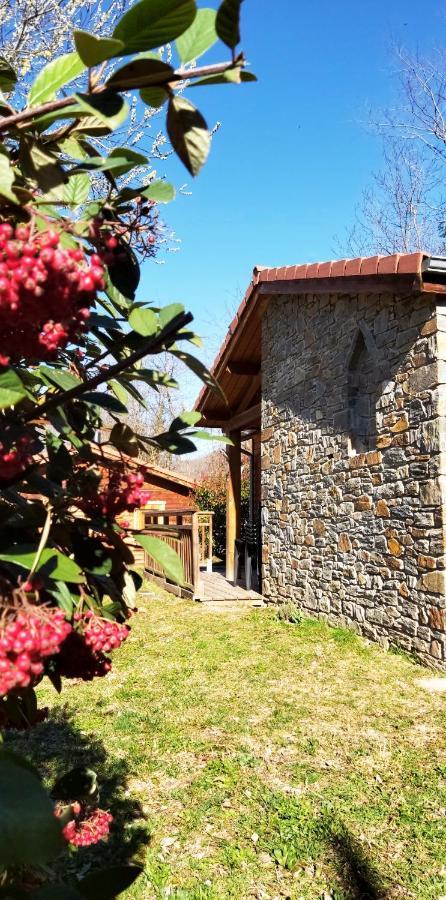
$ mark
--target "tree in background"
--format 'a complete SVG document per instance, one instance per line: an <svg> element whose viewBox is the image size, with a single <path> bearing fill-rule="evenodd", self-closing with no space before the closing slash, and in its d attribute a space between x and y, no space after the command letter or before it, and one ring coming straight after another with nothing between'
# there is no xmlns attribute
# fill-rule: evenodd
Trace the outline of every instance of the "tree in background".
<svg viewBox="0 0 446 900"><path fill-rule="evenodd" d="M38 710L35 687L46 676L59 692L66 678L91 680L106 675L111 666L110 654L126 640L140 579L116 517L143 504L144 472L116 470L105 452L110 444L118 454L136 456L148 448L180 454L195 449L195 439L208 436L194 429L200 414L183 412L158 434L140 433L125 422L128 398L143 404L146 390L170 387L171 375L156 363L168 353L218 390L211 375L191 351L200 342L191 328L192 316L176 303L160 309L136 300L141 261L151 255L158 239L157 204L173 199L173 186L155 177L148 158L128 146L100 146L127 123L136 91L139 105L166 111L166 128L173 148L191 175L197 175L209 154L210 135L204 118L184 94L186 82L205 86L254 80L244 69L243 55L238 55L240 0L223 0L218 11L196 8L195 0L143 0L130 6L105 37L79 28L74 33L75 50L51 59L24 92L11 61L0 59L0 511L0 724L28 728L46 714ZM112 815L100 808L96 774L84 769L65 774L48 795L32 765L0 746L0 894L7 900L93 897L104 900L118 895L138 875L138 868L88 875L72 884L41 885L52 872L44 867L67 845L83 848L108 836ZM180 559L165 542L144 534L137 539L173 581L184 581ZM231 50L229 61L193 68L188 65L219 39ZM167 62L157 50L174 39L176 63ZM105 414L113 426L105 437L101 428Z"/></svg>
<svg viewBox="0 0 446 900"><path fill-rule="evenodd" d="M204 461L197 461L194 476L199 484L195 496L198 508L204 511L214 512L213 523L213 553L220 560L224 558L226 551L226 500L228 469L227 457L224 451L217 450L207 456ZM249 464L245 461L242 467L241 480L241 528L243 533L249 514L249 493L250 489Z"/></svg>
<svg viewBox="0 0 446 900"><path fill-rule="evenodd" d="M445 172L446 164L446 63L444 50L436 50L429 60L399 50L397 55L400 68L400 99L395 108L386 111L374 125L374 130L382 137L383 163L381 169L372 176L372 185L364 193L358 208L355 223L346 241L342 242L342 251L354 256L378 253L413 252L419 250L440 254L445 252L444 223L446 212Z"/></svg>

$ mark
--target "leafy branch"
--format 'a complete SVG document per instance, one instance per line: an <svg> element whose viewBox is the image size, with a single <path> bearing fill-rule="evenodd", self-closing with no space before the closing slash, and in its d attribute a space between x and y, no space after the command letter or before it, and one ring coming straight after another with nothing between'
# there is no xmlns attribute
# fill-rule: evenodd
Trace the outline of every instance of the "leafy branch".
<svg viewBox="0 0 446 900"><path fill-rule="evenodd" d="M178 337L178 332L193 321L193 316L189 313L182 313L174 318L162 331L159 335L141 343L138 349L122 360L107 368L107 372L101 372L97 375L60 394L54 395L30 413L20 416L21 421L25 423L39 419L55 408L82 397L82 395L98 387L123 372L128 370L146 356L159 354L169 349Z"/></svg>
<svg viewBox="0 0 446 900"><path fill-rule="evenodd" d="M236 60L232 60L221 63L188 69L183 68L160 74L151 87L163 87L187 80L194 81L205 78L210 78L221 75L229 71L239 70L245 65L243 56L239 56ZM22 111L0 118L0 132L7 131L11 128L42 116L74 106L78 100L77 95L73 94L67 97L57 99L32 107L28 107ZM92 95L100 95L110 90L112 86L105 84L94 86L91 91Z"/></svg>

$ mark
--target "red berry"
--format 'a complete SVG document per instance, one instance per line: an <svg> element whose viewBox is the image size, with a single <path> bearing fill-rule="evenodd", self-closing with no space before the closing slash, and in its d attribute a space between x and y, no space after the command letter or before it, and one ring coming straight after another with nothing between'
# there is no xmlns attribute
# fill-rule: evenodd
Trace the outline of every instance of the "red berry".
<svg viewBox="0 0 446 900"><path fill-rule="evenodd" d="M0 697L19 687L28 687L43 671L43 658L57 654L61 645L72 629L65 619L63 612L58 609L42 609L38 612L22 611L0 631Z"/></svg>
<svg viewBox="0 0 446 900"><path fill-rule="evenodd" d="M67 249L60 245L60 235L54 230L38 233L31 238L28 226L19 223L14 231L10 223L2 222L0 226L0 346L7 347L9 358L14 362L34 362L40 359L51 359L82 331L89 314L88 306L94 301L96 291L104 289L103 264L98 255L94 255L94 265L85 255L81 248Z"/></svg>

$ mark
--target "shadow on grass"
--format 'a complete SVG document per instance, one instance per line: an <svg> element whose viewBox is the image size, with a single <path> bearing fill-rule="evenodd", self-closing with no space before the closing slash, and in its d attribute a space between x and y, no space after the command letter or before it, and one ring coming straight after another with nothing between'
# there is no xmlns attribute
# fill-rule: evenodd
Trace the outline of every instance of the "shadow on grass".
<svg viewBox="0 0 446 900"><path fill-rule="evenodd" d="M332 831L331 842L337 858L339 876L348 897L352 900L386 900L388 894L381 877L373 863L367 857L361 844L343 827L342 829Z"/></svg>
<svg viewBox="0 0 446 900"><path fill-rule="evenodd" d="M93 769L97 774L100 793L99 807L112 812L114 818L108 843L101 842L89 848L81 848L69 858L63 853L60 864L65 874L85 871L90 868L102 868L108 865L124 864L133 861L143 865L146 849L150 841L149 827L143 810L139 801L126 796L128 777L129 773L126 760L111 757L101 740L96 736L82 732L76 727L67 707L52 711L48 719L26 732L11 731L4 733L5 742L12 749L26 757L36 766L49 790L58 778L75 767L82 766ZM60 868L56 862L55 869Z"/></svg>

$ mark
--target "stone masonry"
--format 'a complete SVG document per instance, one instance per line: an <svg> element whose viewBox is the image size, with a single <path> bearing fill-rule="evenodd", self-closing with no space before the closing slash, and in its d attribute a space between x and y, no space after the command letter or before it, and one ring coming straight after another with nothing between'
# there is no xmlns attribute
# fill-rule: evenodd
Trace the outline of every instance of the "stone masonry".
<svg viewBox="0 0 446 900"><path fill-rule="evenodd" d="M351 625L359 632L385 646L392 644L417 655L425 662L440 668L446 661L445 522L446 509L446 306L432 293L397 296L388 294L274 296L264 313L262 328L262 438L263 596L272 603L291 599L304 609L331 622Z"/></svg>

